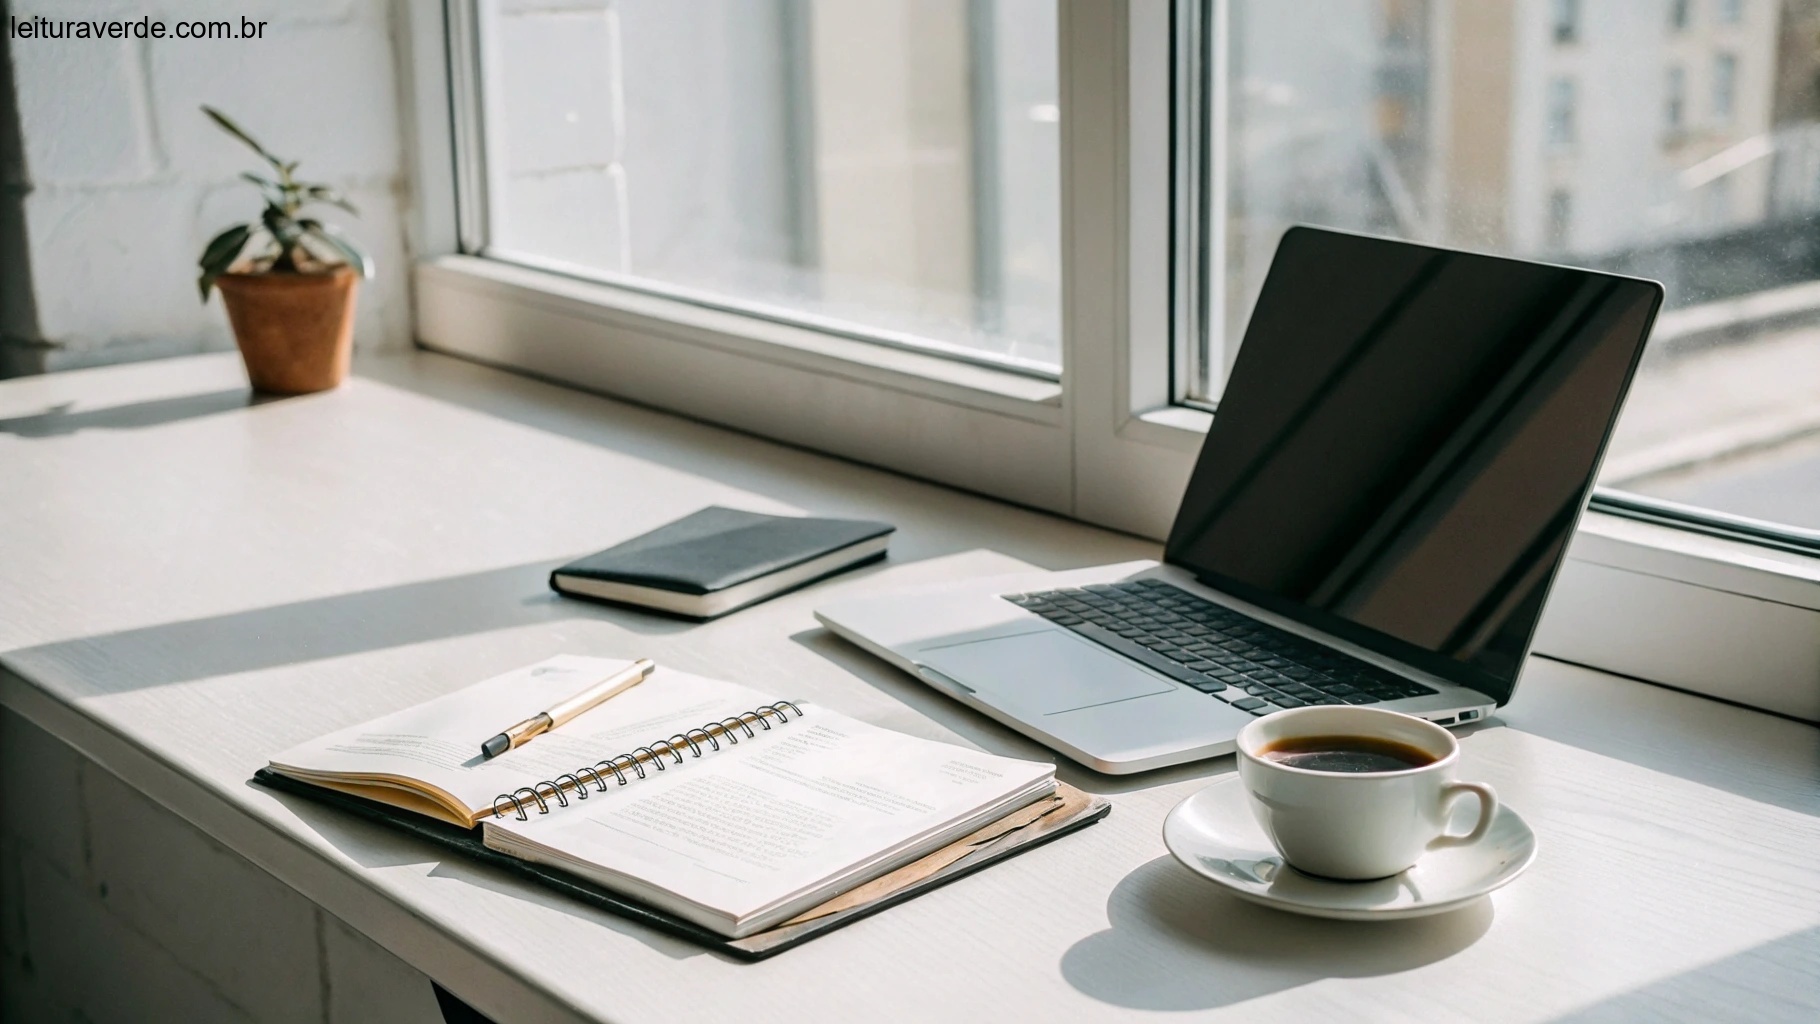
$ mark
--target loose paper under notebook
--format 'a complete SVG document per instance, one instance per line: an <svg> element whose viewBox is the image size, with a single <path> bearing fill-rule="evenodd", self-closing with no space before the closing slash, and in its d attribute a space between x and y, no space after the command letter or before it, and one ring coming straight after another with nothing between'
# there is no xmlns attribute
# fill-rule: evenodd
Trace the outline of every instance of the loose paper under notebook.
<svg viewBox="0 0 1820 1024"><path fill-rule="evenodd" d="M774 695L660 666L644 683L511 752L488 761L479 757L479 741L620 667L626 661L562 656L292 749L272 760L274 772L468 826L481 824L487 847L571 872L729 936L757 932L926 854L1053 791L1053 765L1010 759L879 729L819 706L798 702L794 713ZM618 775L602 764L623 753L622 767ZM744 716L745 725L705 728ZM750 711L773 708L760 722Z"/></svg>

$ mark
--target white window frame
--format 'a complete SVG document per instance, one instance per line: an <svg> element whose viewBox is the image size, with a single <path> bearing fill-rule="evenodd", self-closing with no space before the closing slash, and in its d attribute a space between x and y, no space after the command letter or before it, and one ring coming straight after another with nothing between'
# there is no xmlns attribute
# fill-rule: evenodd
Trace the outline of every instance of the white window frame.
<svg viewBox="0 0 1820 1024"><path fill-rule="evenodd" d="M1226 5L1147 0L1059 1L1064 373L1058 382L557 273L465 254L480 227L456 197L464 182L483 180L485 149L469 136L479 104L473 60L451 58L482 45L469 0L412 3L405 38L415 146L416 338L428 348L638 402L1149 538L1164 538L1212 414L1181 403L1180 379L1195 357L1174 325L1193 315L1221 322L1219 311L1176 308L1196 254L1173 257L1172 239L1196 197L1224 192L1217 152L1198 182L1179 174L1172 48L1199 33L1170 34L1172 17L1222 19ZM1537 639L1540 653L1820 721L1820 558L1593 511L1583 522ZM1711 642L1742 628L1750 636L1747 648ZM1217 88L1202 101L1217 124L1223 99ZM1166 185L1173 177L1189 193L1176 201Z"/></svg>

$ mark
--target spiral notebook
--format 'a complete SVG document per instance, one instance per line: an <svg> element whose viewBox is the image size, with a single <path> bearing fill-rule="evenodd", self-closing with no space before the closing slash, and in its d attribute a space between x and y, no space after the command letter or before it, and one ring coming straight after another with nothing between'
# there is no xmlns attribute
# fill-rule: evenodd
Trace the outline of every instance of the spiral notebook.
<svg viewBox="0 0 1820 1024"><path fill-rule="evenodd" d="M478 741L627 663L562 655L432 701L301 745L272 759L269 771L297 783L477 832L484 849L624 897L733 941L830 913L892 879L908 885L952 865L934 863L958 841L993 835L994 825L1031 826L1061 806L1051 764L1011 759L880 729L813 704L783 700L739 685L660 667L642 684L520 748L488 761L479 756Z"/></svg>

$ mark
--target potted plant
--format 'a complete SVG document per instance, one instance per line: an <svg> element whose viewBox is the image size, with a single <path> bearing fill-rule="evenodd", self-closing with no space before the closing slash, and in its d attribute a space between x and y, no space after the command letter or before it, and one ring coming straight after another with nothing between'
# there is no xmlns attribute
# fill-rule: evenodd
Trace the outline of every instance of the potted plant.
<svg viewBox="0 0 1820 1024"><path fill-rule="evenodd" d="M298 163L273 156L224 114L205 105L202 112L269 164L276 177L246 172L241 176L258 188L267 203L259 221L236 224L210 240L200 259L199 289L205 304L212 288L219 287L252 386L262 392L298 394L335 388L346 376L350 361L357 280L372 276L371 260L338 230L303 213L311 204L329 204L354 214L358 212L329 185L300 181L294 176Z"/></svg>

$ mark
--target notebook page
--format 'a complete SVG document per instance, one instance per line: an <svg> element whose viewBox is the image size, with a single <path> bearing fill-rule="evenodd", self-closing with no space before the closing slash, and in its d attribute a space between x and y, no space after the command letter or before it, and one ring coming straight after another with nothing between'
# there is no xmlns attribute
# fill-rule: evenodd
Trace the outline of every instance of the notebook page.
<svg viewBox="0 0 1820 1024"><path fill-rule="evenodd" d="M450 794L471 810L489 809L500 794L566 773L688 729L750 710L777 700L748 688L659 666L646 680L562 726L489 761L480 756L480 743L512 724L536 714L631 663L625 660L562 655L490 679L435 700L322 737L280 754L271 761L274 768L314 774L393 775L420 781Z"/></svg>
<svg viewBox="0 0 1820 1024"><path fill-rule="evenodd" d="M862 866L880 862L942 828L1026 792L1033 798L1054 774L1051 764L1010 759L877 728L818 707L805 708L806 716L742 742L738 751L673 766L664 773L524 821L487 819L486 842L495 848L568 867L592 866L605 871L581 870L612 886L618 877L737 920L814 890Z"/></svg>

